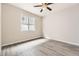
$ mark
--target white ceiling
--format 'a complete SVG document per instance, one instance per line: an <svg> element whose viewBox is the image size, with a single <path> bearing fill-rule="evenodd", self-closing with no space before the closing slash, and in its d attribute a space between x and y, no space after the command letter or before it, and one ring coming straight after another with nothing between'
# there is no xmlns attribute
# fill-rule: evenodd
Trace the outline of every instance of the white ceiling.
<svg viewBox="0 0 79 59"><path fill-rule="evenodd" d="M52 8L52 11L45 10L41 13L40 11L41 7L35 7L33 6L38 5L42 3L12 3L10 4L20 8L30 12L40 16L45 16L53 12L56 12L69 7L74 5L78 3L55 3L49 6L50 7Z"/></svg>

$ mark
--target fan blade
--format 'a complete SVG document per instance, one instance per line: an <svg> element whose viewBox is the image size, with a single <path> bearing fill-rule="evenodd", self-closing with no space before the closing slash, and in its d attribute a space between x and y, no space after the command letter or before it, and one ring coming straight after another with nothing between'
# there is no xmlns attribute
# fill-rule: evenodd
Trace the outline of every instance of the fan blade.
<svg viewBox="0 0 79 59"><path fill-rule="evenodd" d="M46 8L50 11L52 11L52 9L48 7Z"/></svg>
<svg viewBox="0 0 79 59"><path fill-rule="evenodd" d="M54 3L52 3L47 3L47 5L50 5Z"/></svg>
<svg viewBox="0 0 79 59"><path fill-rule="evenodd" d="M33 6L36 7L42 7L42 5L35 5L37 6Z"/></svg>
<svg viewBox="0 0 79 59"><path fill-rule="evenodd" d="M39 11L42 12L44 10L42 9Z"/></svg>

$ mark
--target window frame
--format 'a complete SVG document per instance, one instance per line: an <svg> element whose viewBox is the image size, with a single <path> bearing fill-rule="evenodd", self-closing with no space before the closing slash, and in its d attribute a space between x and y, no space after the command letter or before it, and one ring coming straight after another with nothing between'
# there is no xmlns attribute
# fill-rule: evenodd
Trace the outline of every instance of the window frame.
<svg viewBox="0 0 79 59"><path fill-rule="evenodd" d="M35 31L36 29L35 22L36 24L35 20L36 21L35 17L29 16L31 17L27 16L22 16L21 21L21 30L22 32ZM24 24L24 27L26 25L28 27L27 30L26 30L22 28ZM32 23L34 24L29 24ZM31 21L32 21L32 22L31 23ZM23 24L23 22L24 22L24 23ZM33 27L33 28L32 29L32 27Z"/></svg>

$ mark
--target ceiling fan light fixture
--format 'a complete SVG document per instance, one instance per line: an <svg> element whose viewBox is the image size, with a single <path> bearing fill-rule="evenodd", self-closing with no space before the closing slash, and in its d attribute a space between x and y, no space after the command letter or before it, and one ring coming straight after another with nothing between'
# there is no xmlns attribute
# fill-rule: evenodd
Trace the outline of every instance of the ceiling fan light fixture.
<svg viewBox="0 0 79 59"><path fill-rule="evenodd" d="M51 11L53 10L49 7L47 6L52 4L54 3L42 3L41 5L37 5L33 7L42 7L40 11L41 12L45 9L49 9L47 10Z"/></svg>

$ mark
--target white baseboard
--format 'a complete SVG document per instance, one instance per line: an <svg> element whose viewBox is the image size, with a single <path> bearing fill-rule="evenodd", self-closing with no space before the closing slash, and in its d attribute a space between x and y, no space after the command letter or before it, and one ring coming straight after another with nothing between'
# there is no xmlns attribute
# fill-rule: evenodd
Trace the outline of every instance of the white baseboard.
<svg viewBox="0 0 79 59"><path fill-rule="evenodd" d="M77 43L70 42L61 40L53 39L54 38L44 37L47 39L59 41L65 43L72 45L79 46L79 44Z"/></svg>
<svg viewBox="0 0 79 59"><path fill-rule="evenodd" d="M26 40L26 39L14 42L7 44L2 45L2 47L15 44L28 41L31 40L38 39L36 38L41 38L40 35L39 37L35 37L31 39Z"/></svg>

